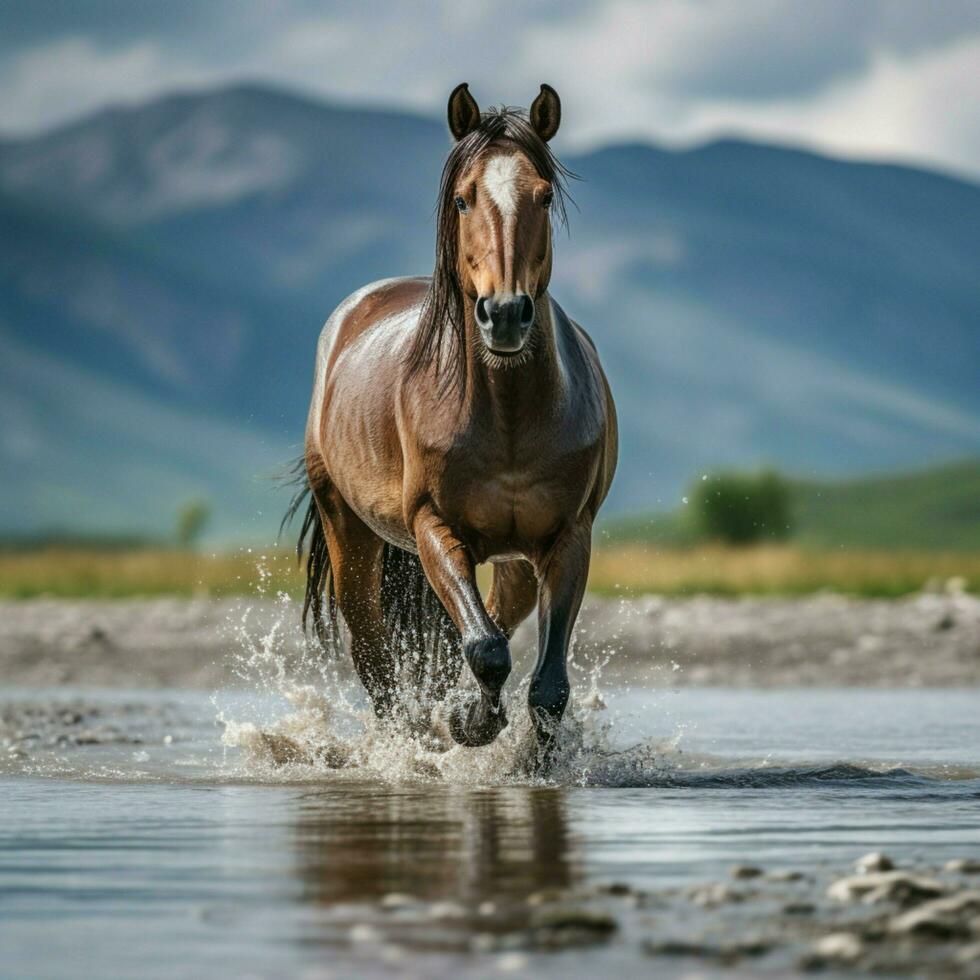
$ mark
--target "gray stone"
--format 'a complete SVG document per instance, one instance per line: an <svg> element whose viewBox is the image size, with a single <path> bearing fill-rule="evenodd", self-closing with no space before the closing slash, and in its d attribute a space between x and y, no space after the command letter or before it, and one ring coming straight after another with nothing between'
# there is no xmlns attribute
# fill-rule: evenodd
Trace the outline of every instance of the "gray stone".
<svg viewBox="0 0 980 980"><path fill-rule="evenodd" d="M695 904L707 908L711 908L725 904L744 901L746 897L745 893L731 888L722 882L700 886L689 891L688 896Z"/></svg>
<svg viewBox="0 0 980 980"><path fill-rule="evenodd" d="M821 959L846 962L852 962L858 959L864 951L864 944L860 938L852 933L846 932L835 932L827 935L816 941L813 946L813 952Z"/></svg>
<svg viewBox="0 0 980 980"><path fill-rule="evenodd" d="M980 890L967 890L921 904L917 907L892 919L889 924L889 931L896 934L904 934L933 937L939 939L963 938L969 936L972 928L969 921L971 916L980 911Z"/></svg>
<svg viewBox="0 0 980 980"><path fill-rule="evenodd" d="M863 873L886 872L894 869L894 863L888 856L880 852L871 852L861 857L855 864L856 872Z"/></svg>
<svg viewBox="0 0 980 980"><path fill-rule="evenodd" d="M946 871L957 873L976 874L980 874L980 860L968 858L959 858L947 862L945 866Z"/></svg>
<svg viewBox="0 0 980 980"><path fill-rule="evenodd" d="M907 905L912 905L944 894L944 886L934 879L918 876L902 871L864 873L836 880L827 890L828 898L845 902L861 900L868 904L874 904L883 901L892 901Z"/></svg>

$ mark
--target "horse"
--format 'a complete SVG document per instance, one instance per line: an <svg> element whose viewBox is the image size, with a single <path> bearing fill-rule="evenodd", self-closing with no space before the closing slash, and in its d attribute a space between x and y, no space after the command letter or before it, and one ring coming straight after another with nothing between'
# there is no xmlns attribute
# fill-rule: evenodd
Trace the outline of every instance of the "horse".
<svg viewBox="0 0 980 980"><path fill-rule="evenodd" d="M309 540L303 628L310 614L322 646L337 645L338 610L349 632L351 660L379 719L396 718L405 684L415 684L432 703L446 702L449 734L461 746L481 746L492 742L507 723L501 692L511 670L509 640L517 626L538 606L538 652L527 696L538 760L547 760L570 694L566 655L588 578L593 521L611 486L617 459L617 422L612 394L591 338L550 296L553 216L564 222L567 172L547 145L559 128L562 107L555 89L543 84L529 111L504 107L482 112L464 82L449 96L448 123L454 141L442 174L437 211L436 261L432 277L392 278L367 285L344 300L329 317L319 337L301 470L302 488L287 517L308 504L297 548L301 560ZM487 602L482 599L474 569L487 562L494 568ZM475 690L454 693L464 663L476 681Z"/></svg>

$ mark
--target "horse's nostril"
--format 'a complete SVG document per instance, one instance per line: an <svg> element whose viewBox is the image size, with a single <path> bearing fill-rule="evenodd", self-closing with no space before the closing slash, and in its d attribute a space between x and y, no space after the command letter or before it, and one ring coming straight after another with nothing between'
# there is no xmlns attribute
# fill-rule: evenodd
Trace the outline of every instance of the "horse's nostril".
<svg viewBox="0 0 980 980"><path fill-rule="evenodd" d="M530 326L533 321L535 310L533 300L527 294L523 298L521 309L521 325L526 328Z"/></svg>
<svg viewBox="0 0 980 980"><path fill-rule="evenodd" d="M485 325L489 322L489 318L486 306L486 301L484 297L479 297L476 303L475 312L478 323Z"/></svg>

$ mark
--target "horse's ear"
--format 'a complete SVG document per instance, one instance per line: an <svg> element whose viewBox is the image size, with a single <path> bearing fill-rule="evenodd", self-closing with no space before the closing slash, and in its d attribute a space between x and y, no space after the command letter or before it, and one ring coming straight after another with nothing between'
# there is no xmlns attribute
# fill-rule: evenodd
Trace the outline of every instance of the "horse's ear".
<svg viewBox="0 0 980 980"><path fill-rule="evenodd" d="M530 109L530 123L543 141L547 142L551 140L558 130L561 119L561 104L557 92L550 86L543 83L540 87L540 93L535 99Z"/></svg>
<svg viewBox="0 0 980 980"><path fill-rule="evenodd" d="M454 89L449 98L448 105L448 124L453 136L457 141L462 139L476 128L480 121L480 110L478 105L468 89L468 83L462 83Z"/></svg>

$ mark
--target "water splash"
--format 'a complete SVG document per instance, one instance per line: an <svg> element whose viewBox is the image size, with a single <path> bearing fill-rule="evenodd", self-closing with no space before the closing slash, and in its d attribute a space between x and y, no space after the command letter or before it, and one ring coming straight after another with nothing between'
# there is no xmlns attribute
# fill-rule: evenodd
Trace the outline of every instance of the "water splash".
<svg viewBox="0 0 980 980"><path fill-rule="evenodd" d="M447 719L453 696L444 703L418 704L419 692L406 683L403 716L430 719L425 729L376 719L346 658L340 661L322 653L316 643L301 636L298 605L284 592L276 596L277 614L270 625L258 626L246 604L229 624L235 647L231 669L256 694L253 703L223 707L215 694L217 717L224 730L222 741L248 777L282 780L355 776L393 782L428 780L467 786L513 784L582 785L632 785L664 777L676 755L679 734L666 742L645 740L624 748L629 721L607 710L601 675L616 651L618 636L589 658L570 651L570 668L578 677L574 693L557 734L553 760L546 775L531 774L537 749L526 703L529 678L512 675L504 700L510 723L491 745L479 748L457 746L448 735ZM472 681L465 669L458 696L471 688ZM270 578L259 572L259 589Z"/></svg>

